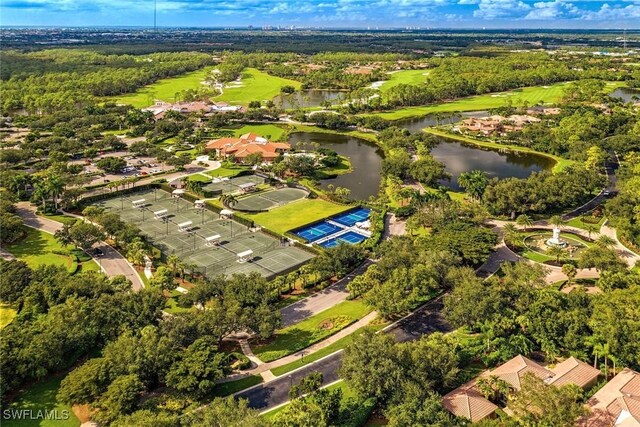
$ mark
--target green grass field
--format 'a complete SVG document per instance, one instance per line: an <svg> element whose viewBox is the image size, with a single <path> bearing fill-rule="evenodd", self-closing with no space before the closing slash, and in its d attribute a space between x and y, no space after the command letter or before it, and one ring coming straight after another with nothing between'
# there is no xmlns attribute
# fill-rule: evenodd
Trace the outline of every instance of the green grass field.
<svg viewBox="0 0 640 427"><path fill-rule="evenodd" d="M515 105L520 104L526 101L530 106L540 102L547 103L556 103L562 96L563 89L566 83L559 83L547 87L543 86L528 87L505 92L481 95L458 99L454 101L425 106L403 108L389 112L375 113L375 115L388 120L397 120L412 117L417 117L440 112L458 112L483 110L501 107L506 105L508 99Z"/></svg>
<svg viewBox="0 0 640 427"><path fill-rule="evenodd" d="M247 68L242 74L241 84L237 87L224 87L223 94L215 98L216 101L223 101L235 104L247 104L251 101L257 100L262 101L270 100L279 94L281 87L288 85L295 87L298 91L301 87L301 83L297 81L282 78L270 75L254 68Z"/></svg>
<svg viewBox="0 0 640 427"><path fill-rule="evenodd" d="M378 88L383 94L392 88L400 84L414 85L418 85L425 82L426 76L429 71L421 69L419 70L404 70L392 73L389 79Z"/></svg>
<svg viewBox="0 0 640 427"><path fill-rule="evenodd" d="M276 232L284 234L285 232L352 208L352 206L339 205L322 199L303 199L268 211L255 214L247 214L247 217L253 219L256 223Z"/></svg>
<svg viewBox="0 0 640 427"><path fill-rule="evenodd" d="M27 263L31 268L35 268L41 265L57 265L69 268L72 262L68 256L56 254L53 251L64 251L66 250L52 235L45 232L28 227L25 227L27 235L23 240L13 244L6 245L7 250L19 259Z"/></svg>
<svg viewBox="0 0 640 427"><path fill-rule="evenodd" d="M16 310L12 308L5 304L0 304L0 330L2 329L12 322L16 315L17 314Z"/></svg>
<svg viewBox="0 0 640 427"><path fill-rule="evenodd" d="M268 343L254 346L253 350L256 355L265 362L273 361L303 349L336 333L365 316L372 310L360 301L346 301L294 325L278 330Z"/></svg>
<svg viewBox="0 0 640 427"><path fill-rule="evenodd" d="M582 229L588 231L590 227L594 227L595 231L594 233L599 231L606 219L605 217L600 218L598 222L596 223L585 222L582 217L576 217L566 222L566 225Z"/></svg>
<svg viewBox="0 0 640 427"><path fill-rule="evenodd" d="M50 420L10 420L2 419L2 427L76 427L80 425L80 421L72 412L70 407L59 401L56 396L62 377L52 377L43 381L33 384L17 397L15 401L11 404L9 409L27 409L32 410L35 415L39 411L57 411L58 416L62 417L64 413L68 414L68 419Z"/></svg>
<svg viewBox="0 0 640 427"><path fill-rule="evenodd" d="M204 173L212 177L234 177L243 171L249 170L250 168L246 166L238 165L231 163L223 163L220 168L210 171Z"/></svg>
<svg viewBox="0 0 640 427"><path fill-rule="evenodd" d="M226 128L222 130L224 130L233 132L235 137L238 137L244 134L251 132L268 139L272 141L282 141L284 136L286 132L285 128L281 126L270 124L252 124L250 125L244 125L238 128Z"/></svg>
<svg viewBox="0 0 640 427"><path fill-rule="evenodd" d="M211 66L206 68L174 77L160 80L150 85L144 86L135 92L115 97L109 97L108 100L121 104L130 104L138 108L142 108L147 107L153 104L154 100L161 100L167 102L175 102L175 94L183 90L200 88L207 75L211 70Z"/></svg>
<svg viewBox="0 0 640 427"><path fill-rule="evenodd" d="M357 330L351 334L340 339L330 345L304 357L304 362L302 358L291 363L274 368L271 371L274 375L279 376L306 365L314 362L337 351L343 349L352 342L354 338L362 334L366 330L377 331L383 328L386 324L382 324L370 325Z"/></svg>
<svg viewBox="0 0 640 427"><path fill-rule="evenodd" d="M69 251L71 247L65 248L51 234L35 229L29 227L25 227L26 237L22 240L14 244L6 245L6 249L17 258L27 263L30 268L36 268L42 265L54 265L63 266L68 269L72 264L71 257L53 252L65 251ZM80 263L79 267L80 271L100 271L99 265L93 259Z"/></svg>

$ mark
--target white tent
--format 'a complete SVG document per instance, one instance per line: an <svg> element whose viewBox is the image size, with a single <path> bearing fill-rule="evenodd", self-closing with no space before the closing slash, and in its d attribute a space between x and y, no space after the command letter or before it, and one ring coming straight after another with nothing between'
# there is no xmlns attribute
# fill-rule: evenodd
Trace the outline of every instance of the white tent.
<svg viewBox="0 0 640 427"><path fill-rule="evenodd" d="M185 221L185 222L178 224L178 230L181 232L185 231L189 231L192 227L192 221Z"/></svg>
<svg viewBox="0 0 640 427"><path fill-rule="evenodd" d="M221 236L217 234L218 235L213 235L206 238L206 246L213 247L211 246L216 246L219 244Z"/></svg>
<svg viewBox="0 0 640 427"><path fill-rule="evenodd" d="M247 250L237 254L238 259L236 260L240 263L244 263L250 261L253 257L253 251L251 250Z"/></svg>
<svg viewBox="0 0 640 427"><path fill-rule="evenodd" d="M166 217L168 214L168 210L166 209L161 209L163 210L155 211L154 214L154 218L156 219L160 219Z"/></svg>
<svg viewBox="0 0 640 427"><path fill-rule="evenodd" d="M196 200L194 204L194 207L197 209L201 209L205 207L205 200Z"/></svg>
<svg viewBox="0 0 640 427"><path fill-rule="evenodd" d="M184 189L177 189L172 191L172 197L179 197L186 192L185 191Z"/></svg>
<svg viewBox="0 0 640 427"><path fill-rule="evenodd" d="M231 210L227 209L222 209L220 212L220 216L226 218L231 218L234 214L235 213Z"/></svg>
<svg viewBox="0 0 640 427"><path fill-rule="evenodd" d="M246 193L247 192L254 191L256 187L256 183L248 182L250 183L245 183L241 184L238 186L241 191Z"/></svg>
<svg viewBox="0 0 640 427"><path fill-rule="evenodd" d="M131 201L134 208L143 208L146 204L146 199L140 199L138 200Z"/></svg>

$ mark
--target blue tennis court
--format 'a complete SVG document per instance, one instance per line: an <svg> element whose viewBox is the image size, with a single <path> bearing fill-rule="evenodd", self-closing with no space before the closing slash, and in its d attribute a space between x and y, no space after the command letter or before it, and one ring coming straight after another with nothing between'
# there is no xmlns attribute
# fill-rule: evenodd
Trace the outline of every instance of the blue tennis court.
<svg viewBox="0 0 640 427"><path fill-rule="evenodd" d="M358 208L335 216L330 219L340 224L350 227L354 225L358 222L362 222L369 218L370 214L370 209L364 208Z"/></svg>
<svg viewBox="0 0 640 427"><path fill-rule="evenodd" d="M326 248L330 248L335 247L342 243L352 244L357 244L365 240L366 237L358 233L351 231L349 231L339 236L318 244L321 246Z"/></svg>
<svg viewBox="0 0 640 427"><path fill-rule="evenodd" d="M294 232L294 234L308 241L309 242L313 242L336 232L343 229L335 225L324 221L300 229Z"/></svg>

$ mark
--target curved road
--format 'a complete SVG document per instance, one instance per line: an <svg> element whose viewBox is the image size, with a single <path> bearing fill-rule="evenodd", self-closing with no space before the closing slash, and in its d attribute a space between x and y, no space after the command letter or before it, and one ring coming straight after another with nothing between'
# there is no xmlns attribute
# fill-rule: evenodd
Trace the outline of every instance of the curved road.
<svg viewBox="0 0 640 427"><path fill-rule="evenodd" d="M143 288L144 284L136 271L127 260L120 253L110 246L103 242L101 242L93 246L102 250L104 255L100 257L92 257L100 266L103 272L109 276L123 275L131 281L133 290L137 291ZM36 215L35 208L28 202L18 202L16 210L16 214L21 217L27 226L52 234L62 228L63 224L47 218Z"/></svg>
<svg viewBox="0 0 640 427"><path fill-rule="evenodd" d="M339 371L342 361L342 349L334 353L273 380L236 393L235 397L247 399L250 407L264 411L275 407L289 401L289 390L293 384L297 384L303 378L312 372L321 372L323 376L323 384L329 384L339 379ZM415 340L424 335L436 332L449 332L451 328L444 319L441 313L443 306L441 296L423 306L411 314L400 320L384 331L391 334L400 342Z"/></svg>

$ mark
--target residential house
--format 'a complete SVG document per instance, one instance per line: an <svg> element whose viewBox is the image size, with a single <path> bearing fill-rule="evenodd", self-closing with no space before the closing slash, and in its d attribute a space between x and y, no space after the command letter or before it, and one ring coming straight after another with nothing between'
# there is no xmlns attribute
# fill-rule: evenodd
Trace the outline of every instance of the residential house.
<svg viewBox="0 0 640 427"><path fill-rule="evenodd" d="M522 381L525 375L530 373L543 380L546 384L560 386L568 384L575 384L586 390L597 382L600 371L577 359L571 357L560 363L551 369L541 365L521 355L519 355L492 370L482 373L479 378L486 378L494 376L508 384L513 391L519 391L522 387ZM487 418L495 417L495 412L499 407L484 397L477 386L477 378L457 388L443 397L442 404L450 412L455 415L467 418L474 422Z"/></svg>
<svg viewBox="0 0 640 427"><path fill-rule="evenodd" d="M579 423L579 427L640 427L640 373L627 368L625 368L599 390L588 400L587 405L590 410L590 414Z"/></svg>

